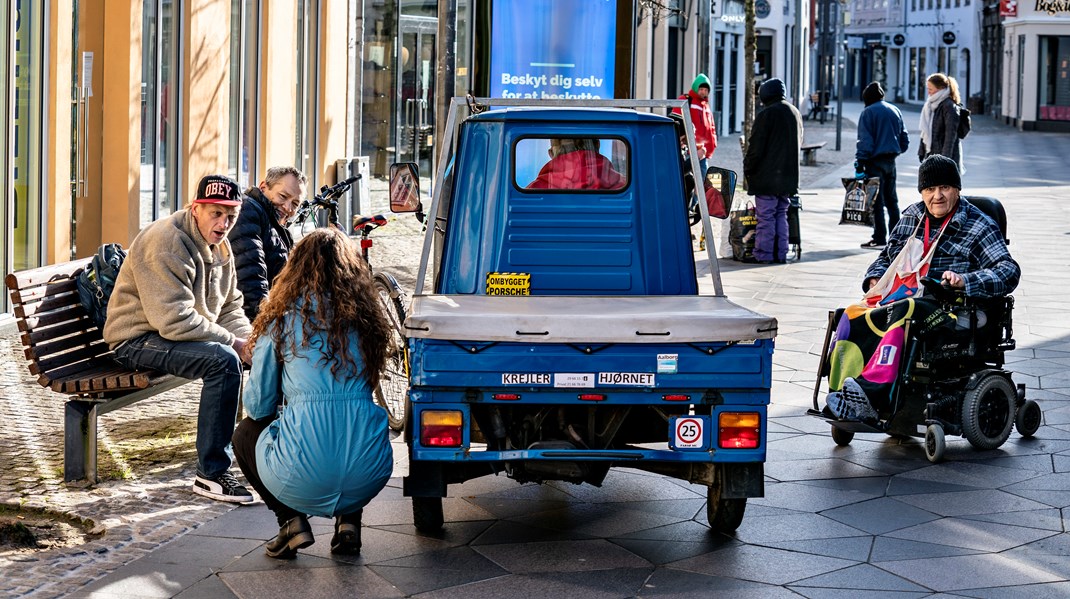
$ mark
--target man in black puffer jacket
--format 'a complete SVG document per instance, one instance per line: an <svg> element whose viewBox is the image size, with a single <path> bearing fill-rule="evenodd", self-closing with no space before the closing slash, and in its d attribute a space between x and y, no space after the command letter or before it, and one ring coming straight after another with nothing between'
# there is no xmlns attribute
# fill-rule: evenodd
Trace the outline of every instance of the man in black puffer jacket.
<svg viewBox="0 0 1070 599"><path fill-rule="evenodd" d="M798 195L800 151L803 135L803 128L800 114L796 108L785 100L785 86L781 80L775 78L763 82L758 91L763 107L756 115L747 144L744 166L748 194L755 196L757 223L753 256L757 263L785 262L788 249L788 234L787 213L791 196Z"/></svg>
<svg viewBox="0 0 1070 599"><path fill-rule="evenodd" d="M267 295L272 282L285 264L294 242L291 234L286 228L286 223L294 214L304 197L308 178L300 171L292 167L273 167L268 170L264 179L259 185L246 191L239 217L229 236L234 255L238 281L237 285L244 298L243 309L250 321L255 319L261 302Z"/></svg>

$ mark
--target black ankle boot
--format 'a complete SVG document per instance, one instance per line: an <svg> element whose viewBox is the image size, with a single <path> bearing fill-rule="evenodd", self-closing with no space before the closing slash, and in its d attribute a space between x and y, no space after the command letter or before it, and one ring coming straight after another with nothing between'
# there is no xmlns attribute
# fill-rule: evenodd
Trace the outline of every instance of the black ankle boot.
<svg viewBox="0 0 1070 599"><path fill-rule="evenodd" d="M361 521L363 509L354 513L338 516L335 525L335 533L331 541L331 552L335 554L358 555L362 546L361 539Z"/></svg>
<svg viewBox="0 0 1070 599"><path fill-rule="evenodd" d="M310 524L305 516L297 516L282 525L276 538L266 544L266 555L278 559L293 559L296 555L298 549L310 546L314 543L314 538Z"/></svg>

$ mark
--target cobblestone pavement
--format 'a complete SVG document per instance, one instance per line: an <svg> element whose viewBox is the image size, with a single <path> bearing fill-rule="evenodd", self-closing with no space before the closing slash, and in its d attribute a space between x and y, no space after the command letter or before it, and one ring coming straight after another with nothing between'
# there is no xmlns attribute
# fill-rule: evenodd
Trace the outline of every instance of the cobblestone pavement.
<svg viewBox="0 0 1070 599"><path fill-rule="evenodd" d="M0 336L0 349L5 357L0 374L0 418L10 426L8 434L0 438L0 503L55 510L89 520L104 535L80 547L47 551L33 556L0 559L5 576L0 580L0 595L60 596L146 553L233 508L192 494L188 489L196 470L193 442L200 384L193 383L100 418L99 447L102 482L87 489L62 483L63 398L38 386L30 376L16 334ZM371 235L375 243L371 251L372 264L393 274L406 291L414 288L423 228L413 215L391 215L389 224ZM846 117L840 153L835 151L835 122L805 121L806 141L828 141L818 155L819 165L802 169L803 185L823 179L853 159L854 124ZM738 134L721 137L714 163L741 172L742 160ZM385 181L372 180L370 213L388 213ZM171 451L158 456L158 463L138 458L160 436L169 437ZM404 460L399 456L398 468L405 468Z"/></svg>
<svg viewBox="0 0 1070 599"><path fill-rule="evenodd" d="M850 172L855 136L852 117L862 107L846 105L841 151L835 151L835 120L823 124L806 121L806 141L828 141L819 154L817 167L803 167L804 241L807 246L802 263L758 269L733 263L724 264L727 295L745 306L775 314L781 322L776 354L770 432L769 493L748 510L748 522L770 521L762 516L785 518L775 529L815 527L816 512L842 507L838 515L824 512L831 518L880 534L875 523L860 523L856 503L860 498L889 502L886 477L901 472L910 480L942 490L941 481L963 492L955 509L939 507L948 499L937 493L917 497L918 507L961 518L945 518L935 532L921 536L966 537L957 552L948 549L942 553L906 534L900 544L883 546L884 554L918 552L917 557L955 556L984 551L992 540L967 525L978 504L993 499L967 479L992 477L992 491L1014 503L1003 512L1027 511L1031 530L1052 530L1066 537L1059 508L1069 504L1057 479L1032 488L1010 473L1025 466L1056 475L1070 469L1066 429L1068 392L1065 371L1070 364L1070 328L1040 326L1038 317L1059 314L1057 305L1066 292L1065 248L1048 257L1033 255L1056 248L1054 240L1043 238L1044 217L1013 209L1012 252L1031 261L1019 300L1019 349L1014 359L1023 364L1015 378L1030 386L1030 396L1053 402L1057 411L1045 406L1047 440L1039 446L1008 444L1007 453L985 461L968 459L942 470L928 471L915 446L856 440L853 453L834 452L826 427L815 420L799 417L809 398L815 362L812 331L821 326L813 308L783 301L785 292L817 299L823 311L837 292L823 292L825 288L851 288L865 264L856 247L866 231L825 226L838 208L837 178ZM197 409L197 384L192 384L101 418L99 454L104 481L89 488L62 484L62 398L39 387L28 373L16 335L0 335L0 417L8 429L0 439L0 503L46 508L88 519L103 535L81 547L48 551L26 558L0 558L0 596L54 597L67 595L110 573L138 570L148 578L136 579L141 586L111 588L101 596L173 596L200 580L202 596L261 596L299 587L301 578L283 580L262 570L276 566L255 561L261 542L273 533L265 509L239 508L201 498L187 491L194 472L193 434ZM739 550L718 567L700 561L682 567L682 579L688 579L687 571L730 574L736 559L739 569L758 569L749 579L774 585L799 578L797 556L811 552L812 536L798 535L793 542L762 541L761 534L773 534L759 525L722 547ZM409 215L401 215L374 235L373 264L393 273L407 290L413 287L421 226ZM1015 132L984 118L975 118L971 142L1004 160L990 161L974 176L996 178L1021 187L1043 185L1043 180L1014 178L1014 154L1002 155L1001 149L1051 141ZM234 567L225 584L211 574L234 560L204 561L204 571L183 584L179 578L157 575L179 560L202 566L195 553L212 554L211 541L228 527L240 527L241 549L228 545L227 550L254 560L254 565ZM865 563L843 562L862 547L853 536L822 555L837 553L840 561L824 558L833 578L812 586L850 588L852 576L874 579L893 571L908 577L894 565L878 571ZM637 537L628 548L656 564L714 549L708 542L696 543L675 538L671 540ZM1037 574L1037 569L1068 553L1057 548L1035 549L1026 567L1005 556L994 556L990 568L1002 568L1014 581L1049 582L1057 578ZM383 514L386 505L403 511L399 480L395 478L367 514L373 540L403 531ZM724 136L713 162L740 171L739 136ZM912 586L897 578L882 586L860 587L902 591L887 596L927 596L932 588L956 588L935 583L926 587ZM461 546L479 531L450 529L463 538L405 540L426 549ZM463 500L451 498L446 504L448 520L481 520ZM317 557L303 556L289 574L301 573L299 568L327 566L327 555L322 542L312 547ZM500 546L494 561L516 572L525 568L510 566L525 550ZM602 566L624 568L635 555L623 556L615 545ZM785 589L783 594L755 586L709 588L749 590L762 596L799 596ZM999 514L989 517L988 529L1004 530L1016 515ZM406 594L443 587L426 581L406 587L392 579ZM900 162L902 180L916 173L916 161L905 156ZM1050 271L1062 273L1054 288L1045 292L1041 282ZM558 546L545 542L531 544L533 552L544 557ZM682 491L659 478L650 485L671 494ZM689 490L677 500L685 512L697 500ZM382 182L376 182L372 208L382 210ZM407 470L397 441L396 478ZM1015 496L994 489L1002 484L1024 486ZM935 569L917 560L900 566L926 572ZM397 594L397 588L369 587L368 594ZM1067 596L1067 587L1047 587L1046 596ZM906 183L901 191L902 205L915 196ZM670 594L677 583L663 577L657 580ZM1024 502L1023 497L1055 507L1048 510ZM617 492L635 482L616 482L610 491ZM502 501L482 503L488 510L507 501L502 490ZM574 513L566 526L583 527ZM330 525L317 522L317 533L322 536ZM1009 532L997 541L1008 544L1016 533ZM955 561L941 562L940 568L955 570ZM586 569L563 566L562 570L587 574ZM411 569L412 576L429 577L427 571ZM1055 167L1066 171L1065 163L1052 156ZM356 585L364 579L347 579L335 582ZM306 589L331 595L330 587ZM814 597L830 595L816 591L799 593ZM462 577L442 569L434 575ZM473 492L494 490L491 482ZM399 563L394 572L415 566ZM385 577L390 567L375 570ZM909 126L918 113L907 114ZM468 596L480 596L478 585ZM649 557L654 548L664 556ZM999 596L973 592L967 596ZM145 587L145 579L160 583ZM560 587L548 586L540 595ZM778 573L772 562L783 564ZM568 494L580 492L569 485Z"/></svg>

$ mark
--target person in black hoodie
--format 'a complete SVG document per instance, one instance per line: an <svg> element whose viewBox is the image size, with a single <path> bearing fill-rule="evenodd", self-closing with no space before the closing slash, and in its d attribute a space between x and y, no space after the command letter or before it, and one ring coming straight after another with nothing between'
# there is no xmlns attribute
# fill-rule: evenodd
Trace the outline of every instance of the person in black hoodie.
<svg viewBox="0 0 1070 599"><path fill-rule="evenodd" d="M800 112L785 100L785 85L779 78L764 81L759 88L759 97L763 106L756 116L750 134L744 159L744 174L746 179L748 194L754 196L757 219L754 253L756 263L786 262L788 247L788 234L787 213L791 196L798 195L800 152L803 135L803 127Z"/></svg>
<svg viewBox="0 0 1070 599"><path fill-rule="evenodd" d="M300 170L293 167L271 167L258 187L252 187L246 191L237 222L228 235L234 254L238 280L237 285L244 297L243 309L250 321L255 320L261 301L267 297L270 286L286 262L294 241L286 225L297 209L306 194L307 178Z"/></svg>
<svg viewBox="0 0 1070 599"><path fill-rule="evenodd" d="M874 231L870 241L863 243L860 247L879 249L885 246L888 232L895 227L900 218L896 185L896 157L909 148L909 138L900 110L895 106L883 100L885 93L879 82L874 81L867 86L861 96L866 107L859 118L855 169L866 176L879 178L880 186L874 209ZM887 224L885 220L885 211L887 211Z"/></svg>

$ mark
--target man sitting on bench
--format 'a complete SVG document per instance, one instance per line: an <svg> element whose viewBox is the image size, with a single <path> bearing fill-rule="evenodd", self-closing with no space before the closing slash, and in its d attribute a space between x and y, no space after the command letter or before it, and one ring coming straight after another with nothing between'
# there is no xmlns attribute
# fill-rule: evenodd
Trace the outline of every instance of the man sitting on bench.
<svg viewBox="0 0 1070 599"><path fill-rule="evenodd" d="M237 289L234 260L227 234L235 223L243 199L237 184L223 175L208 175L199 182L197 194L190 207L150 224L135 239L119 274L110 301L103 336L119 362L128 368L159 371L203 382L199 407L196 444L198 456L197 472L192 491L215 500L239 503L253 502L253 495L230 474L231 459L225 450L233 432L242 381L242 361L248 361L245 345L252 328L243 310L243 297Z"/></svg>

